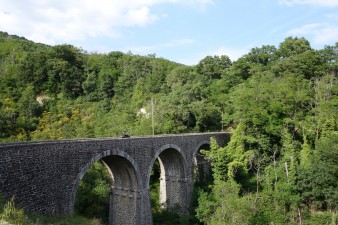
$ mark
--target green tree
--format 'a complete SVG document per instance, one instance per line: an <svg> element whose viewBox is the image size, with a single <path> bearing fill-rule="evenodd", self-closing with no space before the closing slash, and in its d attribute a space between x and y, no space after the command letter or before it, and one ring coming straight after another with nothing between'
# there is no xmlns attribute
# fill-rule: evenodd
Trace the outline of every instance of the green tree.
<svg viewBox="0 0 338 225"><path fill-rule="evenodd" d="M252 196L248 195L240 196L240 186L232 181L216 181L211 194L208 194L204 192L200 193L199 204L198 208L196 210L198 219L205 224L213 224L218 225L227 224L232 225L239 224L249 224L251 218L253 213L252 206L253 205Z"/></svg>
<svg viewBox="0 0 338 225"><path fill-rule="evenodd" d="M300 54L305 52L312 49L311 48L309 41L304 38L292 37L288 37L281 43L280 43L278 51L277 51L279 56L283 58L290 57L290 56Z"/></svg>
<svg viewBox="0 0 338 225"><path fill-rule="evenodd" d="M311 165L311 155L312 151L310 145L308 143L306 135L304 135L303 142L301 148L299 159L300 163L300 167L304 169L308 169Z"/></svg>
<svg viewBox="0 0 338 225"><path fill-rule="evenodd" d="M273 66L273 70L276 74L287 73L293 74L297 76L303 77L307 79L315 78L323 75L325 71L326 63L319 54L318 51L312 50L308 50L297 54L295 54L288 57L280 60Z"/></svg>
<svg viewBox="0 0 338 225"><path fill-rule="evenodd" d="M213 141L212 143L210 151L203 151L212 161L212 165L213 175L216 180L224 180L222 181L231 180L235 180L238 182L244 181L243 180L248 177L248 167L249 163L253 163L250 161L253 160L253 151L245 149L246 142L249 141L247 136L245 134L246 130L244 124L240 123L233 134L231 139L227 146L223 148L219 148Z"/></svg>
<svg viewBox="0 0 338 225"><path fill-rule="evenodd" d="M51 52L50 49L46 48L40 48L35 51L31 52L29 52L25 58L25 60L20 61L19 66L19 74L21 82L25 85L29 84L33 86L34 88L34 92L37 94L42 93L40 92L46 91L46 83L48 80L48 74L47 61L50 57Z"/></svg>
<svg viewBox="0 0 338 225"><path fill-rule="evenodd" d="M30 85L26 87L26 88L22 93L22 94L20 98L18 101L18 109L20 113L20 115L27 117L36 117L40 115L40 112L41 108L36 99L36 96L34 91L34 87L31 85Z"/></svg>
<svg viewBox="0 0 338 225"><path fill-rule="evenodd" d="M329 210L333 212L337 209L338 205L338 185L337 181L338 177L337 157L338 145L338 135L334 132L325 137L321 138L316 142L315 153L311 158L311 166L307 169L302 169L299 176L298 188L301 194L301 196L304 202L310 209L315 210Z"/></svg>
<svg viewBox="0 0 338 225"><path fill-rule="evenodd" d="M197 72L211 79L217 79L221 78L222 74L226 69L230 67L232 63L231 62L230 58L227 56L224 55L220 56L208 56L201 60L199 62L196 66Z"/></svg>
<svg viewBox="0 0 338 225"><path fill-rule="evenodd" d="M51 54L51 58L47 61L48 75L47 89L49 93L55 95L59 93L63 93L67 98L74 98L79 96L83 93L82 84L84 80L83 71L83 67L84 61L80 50L70 45L62 45L58 46L55 46Z"/></svg>

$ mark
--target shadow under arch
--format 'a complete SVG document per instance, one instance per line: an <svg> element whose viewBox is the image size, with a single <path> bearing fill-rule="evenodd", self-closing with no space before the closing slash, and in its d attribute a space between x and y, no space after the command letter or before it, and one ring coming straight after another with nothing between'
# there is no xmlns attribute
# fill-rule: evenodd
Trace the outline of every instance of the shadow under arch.
<svg viewBox="0 0 338 225"><path fill-rule="evenodd" d="M188 209L187 196L187 172L186 159L183 152L179 146L172 144L168 144L161 147L156 153L150 163L147 173L147 178L146 183L148 190L149 188L150 176L152 168L157 158L159 160L161 172L160 173L160 202L163 208L167 208L177 206L179 207L179 214L186 214Z"/></svg>
<svg viewBox="0 0 338 225"><path fill-rule="evenodd" d="M193 163L194 163L192 172L193 172L192 176L194 184L198 186L204 186L209 184L213 181L211 167L211 163L209 159L207 159L205 155L200 152L202 150L210 150L210 141L203 141L198 144L194 151L193 156Z"/></svg>
<svg viewBox="0 0 338 225"><path fill-rule="evenodd" d="M134 159L125 152L117 150L107 150L96 155L85 164L78 175L73 185L69 206L70 206L70 212L73 213L77 189L83 176L92 165L99 160L102 160L106 166L110 174L111 178L110 207L109 205L109 225L118 224L139 224L140 221L143 221L143 208L142 204L143 200L142 183L141 173Z"/></svg>

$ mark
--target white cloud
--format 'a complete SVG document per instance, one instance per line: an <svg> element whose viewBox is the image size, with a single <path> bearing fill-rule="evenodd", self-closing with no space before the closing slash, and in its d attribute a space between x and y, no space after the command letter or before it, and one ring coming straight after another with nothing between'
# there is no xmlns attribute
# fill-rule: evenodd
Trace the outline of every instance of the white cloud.
<svg viewBox="0 0 338 225"><path fill-rule="evenodd" d="M116 38L122 35L120 29L126 27L143 27L153 23L162 17L152 12L151 7L157 4L169 3L174 4L182 4L186 5L191 4L202 6L213 3L213 0L191 0L187 1L181 0L97 0L57 0L44 1L38 0L28 0L22 1L4 0L0 0L0 30L13 34L24 36L31 40L48 44L64 43L68 41L83 40L88 37L111 37Z"/></svg>
<svg viewBox="0 0 338 225"><path fill-rule="evenodd" d="M302 36L313 39L314 44L324 45L328 45L338 41L338 26L325 23L317 23L315 24L309 24L302 26L303 27L293 29L287 32L288 35L292 35L297 36L297 35Z"/></svg>
<svg viewBox="0 0 338 225"><path fill-rule="evenodd" d="M318 6L333 7L337 7L338 5L338 0L279 0L279 3L283 5L291 6L298 5L314 5Z"/></svg>
<svg viewBox="0 0 338 225"><path fill-rule="evenodd" d="M289 35L304 35L313 34L317 32L321 27L325 26L325 24L315 23L317 24L307 24L299 28L296 28L291 30L286 33Z"/></svg>

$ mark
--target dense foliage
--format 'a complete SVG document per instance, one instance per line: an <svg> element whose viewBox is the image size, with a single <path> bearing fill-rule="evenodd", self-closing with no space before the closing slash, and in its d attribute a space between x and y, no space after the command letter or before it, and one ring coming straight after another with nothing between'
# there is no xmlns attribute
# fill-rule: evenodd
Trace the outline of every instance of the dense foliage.
<svg viewBox="0 0 338 225"><path fill-rule="evenodd" d="M60 217L52 217L37 215L29 215L29 216L25 213L23 209L18 209L15 204L15 199L13 198L7 202L3 199L0 193L0 224L3 225L76 225L102 225L101 221L95 218L91 219L86 218L82 216L76 215Z"/></svg>
<svg viewBox="0 0 338 225"><path fill-rule="evenodd" d="M220 129L220 108L209 99L210 94L209 85L213 81L209 75L197 72L195 68L178 64L152 55L142 56L113 52L106 54L89 53L70 45L61 45L53 47L36 44L23 39L0 32L0 141L11 141L72 138L77 137L90 137L117 136L126 131L133 135L152 134L152 124L151 111L154 110L154 134L169 133L209 131ZM228 66L230 60L226 57L228 64L219 66L218 73L220 73Z"/></svg>
<svg viewBox="0 0 338 225"><path fill-rule="evenodd" d="M225 129L233 132L230 143L224 147L218 147L214 142L209 151L203 151L211 159L214 180L211 186L200 188L196 196L196 216L200 222L208 224L337 224L338 190L338 44L318 50L313 49L305 38L288 37L278 47L268 45L255 48L233 63L227 56L207 56L195 66L181 65L152 55L142 56L113 52L106 54L90 53L70 45L48 46L34 43L19 37L0 32L0 141L25 141L30 140L117 136L126 131L132 135L217 131ZM96 198L100 198L107 188L99 179L89 179L87 183L82 185L80 192L92 187L98 190ZM88 176L98 176L94 169ZM79 201L92 201L81 197Z"/></svg>
<svg viewBox="0 0 338 225"><path fill-rule="evenodd" d="M240 75L245 75L244 80L237 85L232 87L226 97L224 110L234 130L230 143L226 147L220 148L213 143L212 150L204 153L212 159L213 173L215 180L210 193L201 192L197 212L197 217L206 224L337 224L338 192L338 81L337 77L338 55L338 46L327 46L322 50L313 50L304 38L287 38L278 48L267 46L253 49L233 64L228 73L240 70Z"/></svg>

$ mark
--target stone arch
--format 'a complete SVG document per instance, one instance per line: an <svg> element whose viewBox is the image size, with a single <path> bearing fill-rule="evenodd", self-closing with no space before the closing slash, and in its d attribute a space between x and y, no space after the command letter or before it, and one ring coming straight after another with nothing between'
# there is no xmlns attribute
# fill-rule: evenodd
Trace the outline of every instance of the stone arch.
<svg viewBox="0 0 338 225"><path fill-rule="evenodd" d="M196 149L195 147L193 154L193 157L195 157L199 150L201 150L203 146L209 146L210 149L210 141L206 140L204 141L203 141L196 145Z"/></svg>
<svg viewBox="0 0 338 225"><path fill-rule="evenodd" d="M143 221L143 205L142 180L140 171L134 159L125 152L117 150L108 150L96 155L85 164L78 175L74 183L70 202L71 212L74 212L74 206L77 189L82 178L89 168L98 160L102 160L106 166L111 176L111 184L109 218L109 224L139 224L140 221Z"/></svg>
<svg viewBox="0 0 338 225"><path fill-rule="evenodd" d="M201 141L197 146L194 151L193 156L193 173L192 178L193 176L193 182L196 182L202 184L202 183L206 184L212 180L211 167L210 161L206 160L204 156L202 154L198 154L201 149L209 150L210 148L210 141Z"/></svg>
<svg viewBox="0 0 338 225"><path fill-rule="evenodd" d="M160 202L164 208L176 206L179 206L179 212L182 214L186 213L188 208L187 195L187 171L186 160L183 152L179 146L172 144L168 144L161 147L156 153L152 160L151 160L147 175L147 186L149 187L150 174L155 161L157 158L159 161L161 170L160 181Z"/></svg>

